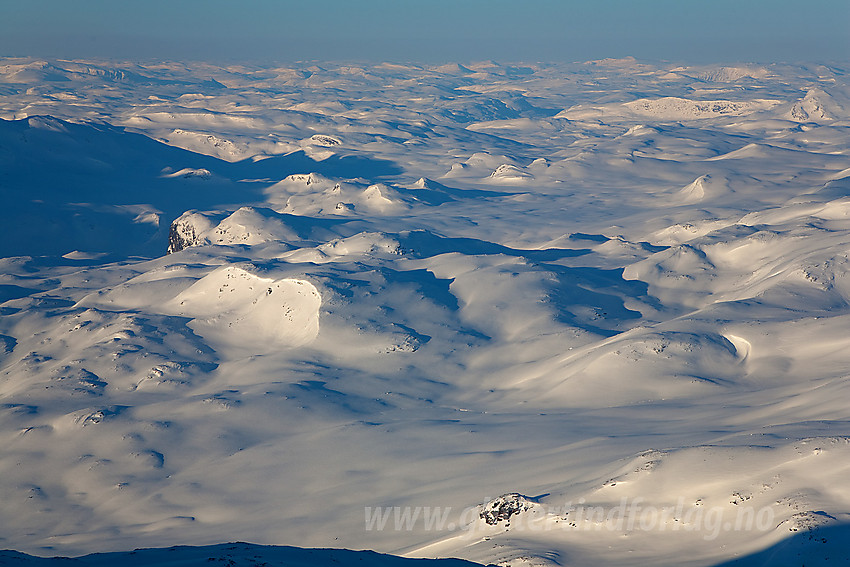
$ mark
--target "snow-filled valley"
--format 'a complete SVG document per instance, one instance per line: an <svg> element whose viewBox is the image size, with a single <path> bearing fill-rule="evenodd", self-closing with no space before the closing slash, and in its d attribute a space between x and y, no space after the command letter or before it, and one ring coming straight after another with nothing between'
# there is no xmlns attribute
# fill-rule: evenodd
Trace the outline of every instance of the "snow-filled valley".
<svg viewBox="0 0 850 567"><path fill-rule="evenodd" d="M236 542L338 551L242 546L230 555L249 564L363 564L362 549L411 558L451 558L496 565L818 565L850 560L850 72L845 65L681 66L624 59L571 64L363 65L333 63L267 67L39 60L0 58L0 218L5 234L0 247L0 548L46 557ZM199 547L171 564L200 564L222 547ZM3 551L0 563L41 566L43 560ZM372 565L405 565L405 559L370 555Z"/></svg>

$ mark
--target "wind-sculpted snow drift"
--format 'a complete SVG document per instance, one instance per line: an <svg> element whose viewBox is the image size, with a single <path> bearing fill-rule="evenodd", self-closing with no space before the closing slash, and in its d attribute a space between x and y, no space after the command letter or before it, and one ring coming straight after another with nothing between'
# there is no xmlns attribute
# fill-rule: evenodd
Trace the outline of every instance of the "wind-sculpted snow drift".
<svg viewBox="0 0 850 567"><path fill-rule="evenodd" d="M842 66L653 66L626 59L570 65L308 65L283 68L115 64L7 59L0 66L0 215L8 236L0 243L0 546L45 557L160 547L132 555L90 555L79 564L223 561L273 564L408 563L402 558L335 550L193 545L245 540L268 545L365 549L414 557L453 557L502 565L618 565L815 564L849 557L850 494L844 478L850 463L848 352L850 341L850 127L848 73ZM35 565L50 561L5 551L0 562Z"/></svg>

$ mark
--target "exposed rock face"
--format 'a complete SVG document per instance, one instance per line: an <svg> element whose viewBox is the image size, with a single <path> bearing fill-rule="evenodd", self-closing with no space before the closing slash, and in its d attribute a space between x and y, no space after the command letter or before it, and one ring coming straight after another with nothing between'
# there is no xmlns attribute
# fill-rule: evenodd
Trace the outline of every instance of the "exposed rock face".
<svg viewBox="0 0 850 567"><path fill-rule="evenodd" d="M182 216L170 224L169 233L169 244L167 252L169 254L181 251L196 244L198 240L198 235L193 224L187 223Z"/></svg>
<svg viewBox="0 0 850 567"><path fill-rule="evenodd" d="M203 240L202 234L212 228L219 219L212 219L208 216L194 211L187 211L171 223L169 230L169 244L167 252L169 254L178 252L192 246L200 245Z"/></svg>
<svg viewBox="0 0 850 567"><path fill-rule="evenodd" d="M487 524L495 525L502 521L509 522L511 516L525 511L531 508L533 504L527 497L517 493L507 493L485 504L479 515Z"/></svg>

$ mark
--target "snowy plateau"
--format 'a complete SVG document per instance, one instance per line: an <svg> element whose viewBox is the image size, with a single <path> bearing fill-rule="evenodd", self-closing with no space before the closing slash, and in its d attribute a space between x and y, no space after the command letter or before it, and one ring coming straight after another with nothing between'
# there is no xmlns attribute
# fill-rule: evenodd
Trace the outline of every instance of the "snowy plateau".
<svg viewBox="0 0 850 567"><path fill-rule="evenodd" d="M850 562L850 69L846 64L687 66L622 59L570 64L361 65L336 63L271 66L47 60L0 58L0 359L0 550L2 565L329 565L672 566L832 565Z"/></svg>

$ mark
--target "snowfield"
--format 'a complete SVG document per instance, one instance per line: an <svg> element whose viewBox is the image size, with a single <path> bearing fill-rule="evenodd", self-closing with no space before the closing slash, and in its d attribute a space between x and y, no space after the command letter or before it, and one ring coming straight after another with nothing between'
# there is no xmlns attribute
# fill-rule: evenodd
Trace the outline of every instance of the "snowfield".
<svg viewBox="0 0 850 567"><path fill-rule="evenodd" d="M689 67L614 59L572 64L361 65L336 63L267 67L5 59L0 60L0 224L0 482L0 544L2 565L53 565L40 557L89 555L74 564L208 564L208 558L243 565L406 564L467 565L829 565L850 559L850 68L843 64Z"/></svg>

